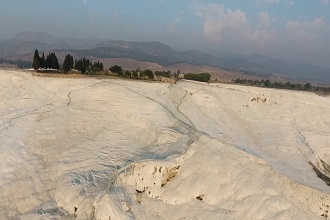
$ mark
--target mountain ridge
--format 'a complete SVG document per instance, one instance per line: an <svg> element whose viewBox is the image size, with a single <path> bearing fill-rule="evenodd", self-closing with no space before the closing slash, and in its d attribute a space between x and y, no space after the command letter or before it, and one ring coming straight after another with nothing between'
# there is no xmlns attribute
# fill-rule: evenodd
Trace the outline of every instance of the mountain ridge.
<svg viewBox="0 0 330 220"><path fill-rule="evenodd" d="M193 65L202 65L221 68L227 70L242 71L251 74L276 75L276 76L321 83L330 83L330 68L299 62L286 61L272 58L258 54L247 55L225 56L219 57L196 50L189 50L178 52L169 46L160 42L154 41L141 42L135 41L126 41L95 38L81 39L56 37L46 33L40 32L23 32L10 39L6 40L0 40L0 59L14 59L18 60L22 58L32 57L35 49L39 49L39 52L58 51L72 53L79 57L112 58L124 58L133 59L138 61L154 63L165 66L181 63L185 63Z"/></svg>

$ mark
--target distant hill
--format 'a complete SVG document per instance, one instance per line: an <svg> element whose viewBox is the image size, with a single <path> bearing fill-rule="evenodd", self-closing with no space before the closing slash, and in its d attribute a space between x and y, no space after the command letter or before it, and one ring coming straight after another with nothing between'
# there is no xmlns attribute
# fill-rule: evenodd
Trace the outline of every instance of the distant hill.
<svg viewBox="0 0 330 220"><path fill-rule="evenodd" d="M162 57L176 56L176 51L174 50L170 47L162 43L158 42L132 42L122 41L106 40L96 45L95 48L104 48L121 49L125 49L135 51L137 51L155 56Z"/></svg>
<svg viewBox="0 0 330 220"><path fill-rule="evenodd" d="M66 53L71 53L78 57L88 57L104 59L117 58L123 58L142 62L153 63L163 66L176 65L174 64L186 63L195 66L207 66L221 68L227 70L244 72L249 75L274 75L286 78L297 79L306 81L330 84L330 68L321 67L304 63L290 62L271 58L257 54L246 56L241 55L218 57L209 54L194 50L179 52L164 44L159 42L132 42L126 41L104 40L96 38L83 39L65 38L55 37L45 33L23 32L11 39L0 41L0 59L5 60L20 60L29 61L32 59L34 50L37 49L41 52L56 51L62 56Z"/></svg>
<svg viewBox="0 0 330 220"><path fill-rule="evenodd" d="M90 48L101 42L101 40L96 38L85 39L63 38L56 37L45 33L23 32L10 39L0 41L0 58L18 59L23 56L30 55L34 53L35 49L37 49L42 52L45 51L51 51L65 49L83 49Z"/></svg>
<svg viewBox="0 0 330 220"><path fill-rule="evenodd" d="M184 62L194 65L206 65L213 66L222 67L224 66L223 59L219 58L209 54L194 50L188 50L190 51L185 51L178 54L178 57Z"/></svg>
<svg viewBox="0 0 330 220"><path fill-rule="evenodd" d="M133 42L121 41L107 40L98 44L93 48L82 50L71 50L80 56L90 56L102 58L125 58L139 60L137 61L156 63L162 65L168 65L179 61L176 51L164 44L157 42Z"/></svg>

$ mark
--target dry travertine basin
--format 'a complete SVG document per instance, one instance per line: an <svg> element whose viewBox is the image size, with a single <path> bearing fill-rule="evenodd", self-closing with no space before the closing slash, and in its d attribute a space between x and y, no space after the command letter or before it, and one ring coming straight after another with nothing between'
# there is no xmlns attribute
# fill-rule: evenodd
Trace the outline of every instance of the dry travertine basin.
<svg viewBox="0 0 330 220"><path fill-rule="evenodd" d="M1 219L65 219L69 218L86 219L278 219L327 219L330 202L330 188L322 179L318 178L310 162L322 173L328 175L327 166L330 162L330 98L304 92L278 90L219 84L208 84L192 82L180 82L175 85L111 79L36 77L27 72L0 69L0 213Z"/></svg>

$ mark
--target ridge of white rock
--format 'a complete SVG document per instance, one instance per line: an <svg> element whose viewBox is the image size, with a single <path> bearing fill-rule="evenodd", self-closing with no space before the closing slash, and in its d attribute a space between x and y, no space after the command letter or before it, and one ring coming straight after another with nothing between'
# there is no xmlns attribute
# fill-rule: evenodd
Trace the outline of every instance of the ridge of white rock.
<svg viewBox="0 0 330 220"><path fill-rule="evenodd" d="M175 85L122 80L82 78L78 79L42 77L34 77L29 72L0 70L0 151L0 219L65 219L69 218L86 219L278 219L328 219L330 187L318 176L329 177L330 151L330 98L306 92L267 89L233 85L180 82Z"/></svg>

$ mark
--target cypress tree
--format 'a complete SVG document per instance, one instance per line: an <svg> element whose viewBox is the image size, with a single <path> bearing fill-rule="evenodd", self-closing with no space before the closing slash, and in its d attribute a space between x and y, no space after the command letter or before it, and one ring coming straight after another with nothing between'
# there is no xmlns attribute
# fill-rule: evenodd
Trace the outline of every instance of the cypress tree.
<svg viewBox="0 0 330 220"><path fill-rule="evenodd" d="M73 57L69 54L68 53L65 57L65 59L63 63L63 71L67 73L69 71L72 69L72 65Z"/></svg>
<svg viewBox="0 0 330 220"><path fill-rule="evenodd" d="M42 57L40 59L40 66L41 68L45 68L45 58L44 53L42 53Z"/></svg>
<svg viewBox="0 0 330 220"><path fill-rule="evenodd" d="M70 69L73 69L74 67L74 61L73 56L71 56L70 61Z"/></svg>
<svg viewBox="0 0 330 220"><path fill-rule="evenodd" d="M33 59L32 67L36 70L40 68L40 59L38 50L35 50L34 56Z"/></svg>
<svg viewBox="0 0 330 220"><path fill-rule="evenodd" d="M46 69L50 69L51 67L50 54L51 53L49 53L46 58L46 60L45 65Z"/></svg>
<svg viewBox="0 0 330 220"><path fill-rule="evenodd" d="M46 68L54 69L58 69L56 70L60 69L57 57L56 57L55 53L50 53L47 55L46 64Z"/></svg>
<svg viewBox="0 0 330 220"><path fill-rule="evenodd" d="M64 61L63 65L63 69L66 73L67 72L75 67L74 63L75 65L75 63L73 58L74 57L69 54L67 54Z"/></svg>

